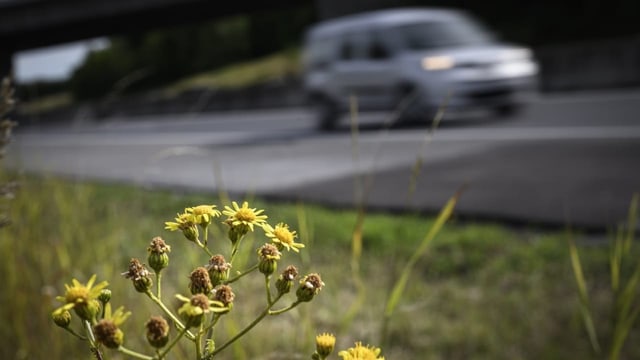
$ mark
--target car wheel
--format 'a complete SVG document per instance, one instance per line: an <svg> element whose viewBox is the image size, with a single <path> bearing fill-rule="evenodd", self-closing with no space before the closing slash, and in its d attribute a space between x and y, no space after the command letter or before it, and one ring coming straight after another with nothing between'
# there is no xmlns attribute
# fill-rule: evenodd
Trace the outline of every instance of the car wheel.
<svg viewBox="0 0 640 360"><path fill-rule="evenodd" d="M518 115L522 110L522 106L521 106L514 104L510 104L506 105L501 105L494 108L494 111L497 116L501 118L509 118Z"/></svg>
<svg viewBox="0 0 640 360"><path fill-rule="evenodd" d="M325 99L319 99L315 101L313 106L316 118L317 128L322 131L329 131L334 130L337 124L339 117L339 112L337 107L334 103L329 100Z"/></svg>

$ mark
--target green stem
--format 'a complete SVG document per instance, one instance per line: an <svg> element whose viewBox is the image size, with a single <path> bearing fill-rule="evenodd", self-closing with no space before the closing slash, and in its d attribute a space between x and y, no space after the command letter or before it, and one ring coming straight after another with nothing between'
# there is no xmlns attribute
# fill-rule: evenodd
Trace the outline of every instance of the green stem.
<svg viewBox="0 0 640 360"><path fill-rule="evenodd" d="M161 271L159 271L156 273L157 291L157 297L161 302L161 284L162 276Z"/></svg>
<svg viewBox="0 0 640 360"><path fill-rule="evenodd" d="M272 304L272 297L270 289L270 275L265 275L265 285L267 298L268 304Z"/></svg>
<svg viewBox="0 0 640 360"><path fill-rule="evenodd" d="M196 359L200 360L201 358L202 360L202 346L201 342L204 326L203 328L203 323L201 323L199 331L196 336L195 341L196 355Z"/></svg>
<svg viewBox="0 0 640 360"><path fill-rule="evenodd" d="M212 354L214 356L221 351L236 341L243 336L259 323L263 319L268 315L271 315L270 308L281 298L282 294L279 294L273 301L269 303L262 313L259 314L257 318L248 325L242 330L224 344L216 348Z"/></svg>
<svg viewBox="0 0 640 360"><path fill-rule="evenodd" d="M201 358L202 360L202 348L201 339L201 335L197 335L196 342L195 340L196 355L196 359L200 360Z"/></svg>
<svg viewBox="0 0 640 360"><path fill-rule="evenodd" d="M144 293L164 311L166 315L170 317L174 322L178 328L181 332L182 330L186 331L186 337L193 341L195 337L182 323L162 302L161 300L154 295L148 290Z"/></svg>
<svg viewBox="0 0 640 360"><path fill-rule="evenodd" d="M217 322L219 320L220 316L219 314L214 314L209 325L203 330L206 332L207 332L207 338L211 338L212 336L213 328Z"/></svg>
<svg viewBox="0 0 640 360"><path fill-rule="evenodd" d="M103 358L99 348L98 348L92 329L91 325L88 320L84 320L83 322L91 350L95 355L98 360L103 360Z"/></svg>
<svg viewBox="0 0 640 360"><path fill-rule="evenodd" d="M122 353L130 356L136 358L146 360L153 360L154 358L137 352L126 348L122 346L119 346L117 350Z"/></svg>
<svg viewBox="0 0 640 360"><path fill-rule="evenodd" d="M231 264L233 264L234 259L239 250L239 248L240 244L244 237L244 235L243 235L232 245L230 261L228 262Z"/></svg>
<svg viewBox="0 0 640 360"><path fill-rule="evenodd" d="M298 301L296 301L289 305L289 306L282 309L277 310L269 311L268 315L278 315L290 310L294 308L300 304L302 302Z"/></svg>
<svg viewBox="0 0 640 360"><path fill-rule="evenodd" d="M213 255L210 250L206 247L206 245L201 242L197 239L196 240L196 244L207 253L209 257L212 257Z"/></svg>
<svg viewBox="0 0 640 360"><path fill-rule="evenodd" d="M64 328L65 330L69 332L73 335L82 340L87 341L88 341L88 338L84 336L79 334L72 329L67 327L68 328Z"/></svg>
<svg viewBox="0 0 640 360"><path fill-rule="evenodd" d="M229 284L234 282L241 278L242 277L258 269L259 265L260 264L255 264L255 265L237 275L233 278L226 281L225 284Z"/></svg>
<svg viewBox="0 0 640 360"><path fill-rule="evenodd" d="M159 360L163 359L168 353L176 344L188 331L186 328L181 330L177 337L172 340L171 342L159 356Z"/></svg>
<svg viewBox="0 0 640 360"><path fill-rule="evenodd" d="M206 227L203 227L204 239L204 246L206 247L208 243L208 226L204 226Z"/></svg>

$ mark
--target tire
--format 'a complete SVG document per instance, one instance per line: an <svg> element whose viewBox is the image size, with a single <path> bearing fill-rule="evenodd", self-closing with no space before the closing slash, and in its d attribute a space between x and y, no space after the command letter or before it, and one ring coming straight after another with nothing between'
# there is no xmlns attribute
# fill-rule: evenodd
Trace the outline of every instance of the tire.
<svg viewBox="0 0 640 360"><path fill-rule="evenodd" d="M339 112L337 107L334 103L327 99L316 99L313 104L316 119L317 129L323 131L331 131L335 129L337 125L339 117Z"/></svg>
<svg viewBox="0 0 640 360"><path fill-rule="evenodd" d="M522 110L522 106L514 104L507 104L509 105L504 105L498 106L494 108L494 112L498 117L503 118L510 118L515 116L519 114Z"/></svg>

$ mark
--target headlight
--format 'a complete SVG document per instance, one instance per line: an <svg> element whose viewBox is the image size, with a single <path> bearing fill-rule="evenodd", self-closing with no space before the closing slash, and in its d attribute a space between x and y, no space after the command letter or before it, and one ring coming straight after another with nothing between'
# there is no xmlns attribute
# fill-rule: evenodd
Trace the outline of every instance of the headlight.
<svg viewBox="0 0 640 360"><path fill-rule="evenodd" d="M452 68L454 66L454 62L452 58L448 56L430 56L422 59L422 69L433 71L438 70L444 70Z"/></svg>
<svg viewBox="0 0 640 360"><path fill-rule="evenodd" d="M503 51L501 55L502 60L506 61L510 61L530 59L532 55L530 50L525 48L520 48L518 49L512 49Z"/></svg>

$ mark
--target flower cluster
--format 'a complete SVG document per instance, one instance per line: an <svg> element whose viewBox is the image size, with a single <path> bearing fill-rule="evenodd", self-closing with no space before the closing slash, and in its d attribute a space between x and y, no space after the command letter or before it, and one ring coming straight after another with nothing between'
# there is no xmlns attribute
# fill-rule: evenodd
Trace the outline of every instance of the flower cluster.
<svg viewBox="0 0 640 360"><path fill-rule="evenodd" d="M384 360L384 357L379 357L381 349L369 345L363 346L361 342L356 342L354 347L343 350L338 353L342 360ZM328 358L330 354L334 351L336 340L335 335L327 333L323 333L316 336L316 350L311 357L314 360L323 360Z"/></svg>
<svg viewBox="0 0 640 360"><path fill-rule="evenodd" d="M171 221L164 222L165 229L179 233L206 253L208 260L206 265L193 268L188 274L189 282L187 288L191 296L174 295L182 303L175 310L163 301L161 291L162 275L169 267L169 258L172 248L159 236L153 237L147 248L147 264L154 272L149 271L146 265L136 258L131 259L123 276L131 281L135 290L149 298L164 315L153 315L145 324L147 341L155 353L151 356L124 347L124 333L121 326L130 314L121 308L112 313L110 302L113 293L106 288L107 282L95 283L96 275L92 276L85 285L74 279L64 295L58 298L65 304L52 313L54 323L82 339L88 341L92 351L98 354L103 346L137 358L163 360L178 341L184 339L194 343L198 360L211 358L237 340L269 315L279 315L313 299L325 285L318 274L310 273L298 281L298 287L290 303L284 306L276 306L281 299L291 291L298 278L298 268L289 264L278 276L274 275L284 257L284 250L298 253L305 245L296 241L297 233L284 223L277 223L274 227L269 224L264 210L250 207L247 201L239 204L234 201L220 212L215 205L200 205L186 208ZM233 288L235 282L253 273L262 275L264 281L265 307L252 322L224 343L218 345L212 337L216 325L224 316L235 308L236 293ZM239 271L231 272L234 260L240 250L243 238L257 228L262 228L266 242L254 249L255 264ZM227 216L218 223L226 228L230 247L230 254L226 255L212 253L207 242L209 229L220 216ZM71 327L72 319L71 308L84 321L92 326L85 326L86 336L79 335ZM328 353L330 339L325 339L321 353ZM172 329L165 317L171 319L177 333L171 335ZM254 294L238 298L255 298Z"/></svg>

